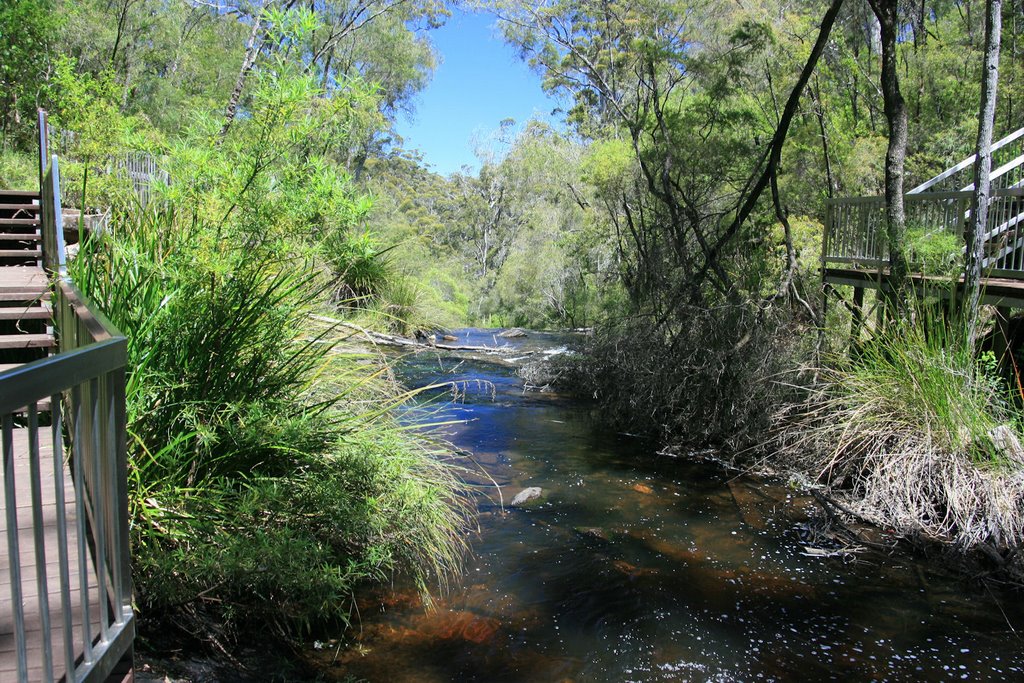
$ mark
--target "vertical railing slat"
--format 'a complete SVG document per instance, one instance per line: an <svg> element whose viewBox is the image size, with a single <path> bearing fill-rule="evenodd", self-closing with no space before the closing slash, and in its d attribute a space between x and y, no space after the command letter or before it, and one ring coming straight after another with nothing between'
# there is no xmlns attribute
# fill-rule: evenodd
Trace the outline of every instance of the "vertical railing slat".
<svg viewBox="0 0 1024 683"><path fill-rule="evenodd" d="M6 520L6 529L12 604L14 615L15 642L19 680L27 680L27 654L25 636L25 619L22 592L21 563L18 533L16 482L13 436L13 417L9 414L3 415L1 422L4 476L4 488Z"/></svg>
<svg viewBox="0 0 1024 683"><path fill-rule="evenodd" d="M91 665L93 661L89 579L88 574L88 554L86 549L87 537L85 501L86 497L84 472L86 455L83 446L85 440L84 399L82 385L76 385L71 392L73 431L73 474L76 493L75 501L79 571L80 600L82 612L83 665Z"/></svg>
<svg viewBox="0 0 1024 683"><path fill-rule="evenodd" d="M101 417L101 406L100 383L96 377L89 381L90 391L90 399L89 410L92 429L90 444L91 450L89 461L92 465L92 482L88 488L89 506L93 523L94 550L93 557L97 580L98 594L99 632L101 643L109 642L109 610L106 574L107 555L106 538L106 525L104 470L102 463L106 436L99 427L103 424Z"/></svg>
<svg viewBox="0 0 1024 683"><path fill-rule="evenodd" d="M64 648L65 679L71 681L75 667L75 655L73 639L73 626L68 546L68 534L66 510L65 473L63 429L64 424L62 399L61 394L51 396L51 430L53 449L53 470L55 485L57 540L62 619L62 633Z"/></svg>
<svg viewBox="0 0 1024 683"><path fill-rule="evenodd" d="M42 657L43 681L53 681L53 663L48 586L46 571L45 525L42 496L42 471L40 465L39 423L37 405L33 402L27 407L28 417L28 447L30 484L36 576L42 643Z"/></svg>

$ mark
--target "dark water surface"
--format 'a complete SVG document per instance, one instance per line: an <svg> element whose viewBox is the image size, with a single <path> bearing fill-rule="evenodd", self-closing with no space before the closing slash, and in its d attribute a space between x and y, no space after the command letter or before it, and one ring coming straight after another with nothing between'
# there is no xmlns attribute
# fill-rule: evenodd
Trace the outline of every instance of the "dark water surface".
<svg viewBox="0 0 1024 683"><path fill-rule="evenodd" d="M468 420L447 430L453 443L471 452L487 476L479 475L480 532L462 584L427 611L407 588L361 603L361 631L350 648L330 641L312 654L320 669L330 677L374 681L587 681L1024 680L1024 631L1024 600L1021 595L973 588L922 561L864 553L852 558L806 555L806 501L775 485L730 475L712 463L660 455L639 440L615 434L595 422L585 406L554 396L524 392L510 367L498 363L422 354L403 360L400 372L410 387L436 381L467 380L465 399L431 418ZM529 338L507 342L535 353L560 348L565 337L532 333ZM519 490L530 485L543 488L543 497L528 509L502 509ZM494 345L491 331L460 331L460 343Z"/></svg>

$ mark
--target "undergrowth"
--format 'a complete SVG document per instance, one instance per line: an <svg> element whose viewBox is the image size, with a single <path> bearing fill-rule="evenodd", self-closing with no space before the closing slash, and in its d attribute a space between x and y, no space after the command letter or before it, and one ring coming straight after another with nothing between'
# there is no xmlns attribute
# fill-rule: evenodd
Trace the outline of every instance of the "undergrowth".
<svg viewBox="0 0 1024 683"><path fill-rule="evenodd" d="M387 409L402 398L382 385L386 373L362 356L338 352L328 330L314 330L308 315L330 297L315 267L279 249L237 239L228 226L211 224L164 209L133 208L117 216L108 232L87 242L71 265L72 277L128 337L128 401L130 508L137 604L146 618L221 640L239 626L272 624L283 634L300 633L326 623L351 623L354 590L363 582L388 580L395 572L409 574L425 594L456 576L465 548L466 514L458 473L430 444L396 427Z"/></svg>
<svg viewBox="0 0 1024 683"><path fill-rule="evenodd" d="M617 324L606 324L584 343L580 353L556 359L549 371L558 385L595 399L603 416L620 430L689 445L719 445L734 450L750 445L769 427L771 407L777 404L782 387L773 380L792 356L792 350L778 323L769 315L760 315L753 307L724 306L716 308L685 307L674 324L656 328L648 318L631 318Z"/></svg>
<svg viewBox="0 0 1024 683"><path fill-rule="evenodd" d="M1024 452L1020 451L1021 425L1007 384L994 370L994 362L979 359L954 325L919 314L917 322L893 326L862 347L853 359L837 359L821 372L821 381L803 402L784 411L780 421L783 435L776 461L786 468L797 468L846 499L863 516L900 533L922 535L967 548L986 543L1002 549L1024 541Z"/></svg>

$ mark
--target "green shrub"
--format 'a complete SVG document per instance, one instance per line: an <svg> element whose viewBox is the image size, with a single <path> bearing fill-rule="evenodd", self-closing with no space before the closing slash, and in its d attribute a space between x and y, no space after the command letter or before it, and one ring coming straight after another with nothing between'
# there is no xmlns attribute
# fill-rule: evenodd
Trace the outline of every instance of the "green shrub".
<svg viewBox="0 0 1024 683"><path fill-rule="evenodd" d="M0 187L4 188L34 190L38 188L39 181L38 159L34 156L4 149L0 149Z"/></svg>
<svg viewBox="0 0 1024 683"><path fill-rule="evenodd" d="M192 629L211 623L275 622L285 633L327 621L347 623L358 583L405 572L424 590L445 582L457 571L464 547L465 510L455 469L391 423L386 408L396 400L372 388L377 369L334 350L327 331L312 331L308 313L325 302L325 287L305 263L262 247L217 238L226 232L163 209L117 215L108 232L87 242L71 266L73 278L128 336L130 369L128 405L132 530L139 608L149 617L169 616Z"/></svg>

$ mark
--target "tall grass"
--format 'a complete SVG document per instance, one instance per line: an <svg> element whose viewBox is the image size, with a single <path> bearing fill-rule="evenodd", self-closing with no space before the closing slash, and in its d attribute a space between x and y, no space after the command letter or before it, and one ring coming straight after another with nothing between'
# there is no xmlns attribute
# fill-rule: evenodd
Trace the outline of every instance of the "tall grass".
<svg viewBox="0 0 1024 683"><path fill-rule="evenodd" d="M822 374L823 381L808 399L785 418L787 440L779 456L787 467L796 464L817 480L843 493L864 515L904 534L922 534L968 547L986 542L1003 548L1024 541L1024 480L1020 453L1005 443L1021 437L1019 419L1011 404L1009 389L990 363L978 359L958 329L922 312L915 323L891 327L864 346L853 360L838 360Z"/></svg>
<svg viewBox="0 0 1024 683"><path fill-rule="evenodd" d="M397 572L408 573L425 592L456 575L465 546L466 513L457 472L422 442L395 427L382 404L377 368L336 350L326 331L310 329L308 312L325 303L330 293L313 266L267 247L230 239L226 230L168 210L133 208L116 217L109 232L86 243L70 267L74 279L128 337L130 370L128 406L132 525L138 602L145 616L165 617L194 631L209 624L272 623L289 633L327 621L349 622L355 588L363 581L381 581Z"/></svg>

